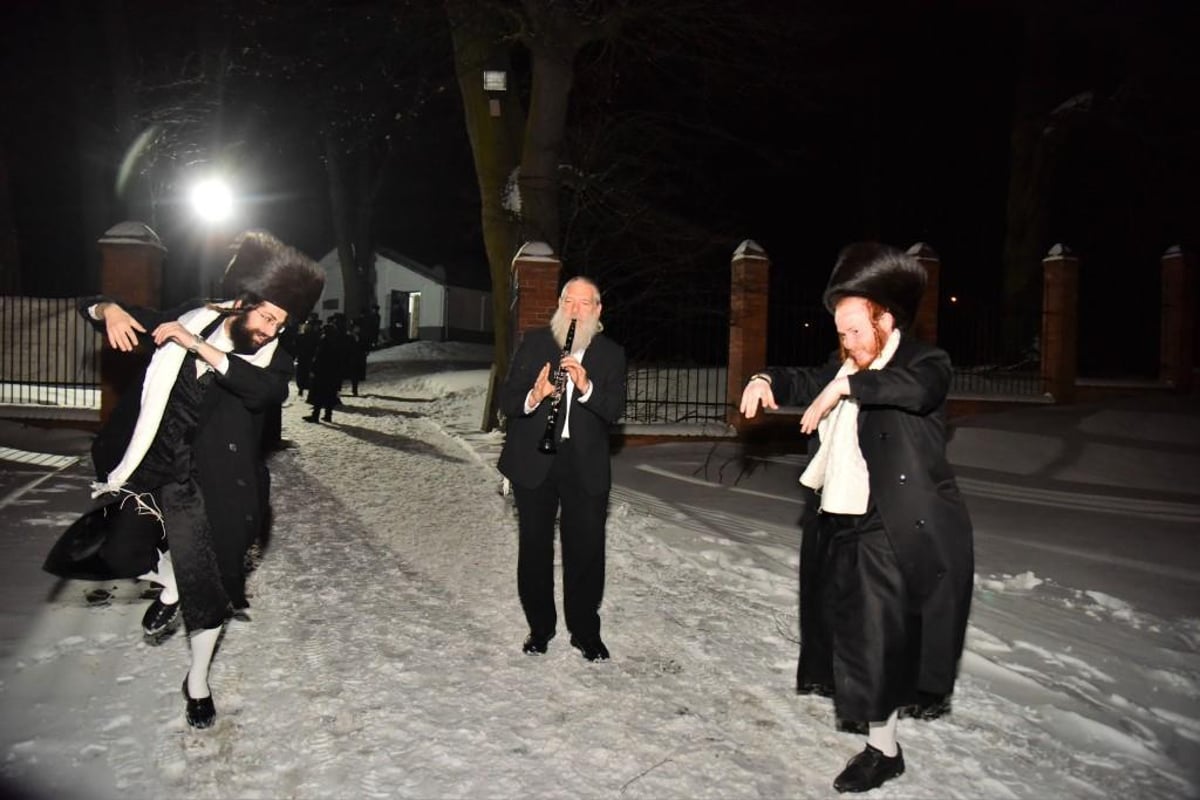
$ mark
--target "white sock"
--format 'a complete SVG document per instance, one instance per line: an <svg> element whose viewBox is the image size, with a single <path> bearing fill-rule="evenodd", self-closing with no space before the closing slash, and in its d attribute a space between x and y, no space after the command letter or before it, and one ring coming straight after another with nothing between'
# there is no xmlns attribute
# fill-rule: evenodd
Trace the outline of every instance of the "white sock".
<svg viewBox="0 0 1200 800"><path fill-rule="evenodd" d="M869 723L868 743L888 757L896 757L898 750L896 735L898 716L898 711L893 711L886 721Z"/></svg>
<svg viewBox="0 0 1200 800"><path fill-rule="evenodd" d="M190 635L191 665L188 675L188 695L194 699L200 699L211 695L208 683L209 669L222 627L195 631Z"/></svg>
<svg viewBox="0 0 1200 800"><path fill-rule="evenodd" d="M160 551L157 564L154 570L139 576L139 578L156 583L163 588L159 598L164 604L171 605L177 603L179 599L177 584L169 551Z"/></svg>

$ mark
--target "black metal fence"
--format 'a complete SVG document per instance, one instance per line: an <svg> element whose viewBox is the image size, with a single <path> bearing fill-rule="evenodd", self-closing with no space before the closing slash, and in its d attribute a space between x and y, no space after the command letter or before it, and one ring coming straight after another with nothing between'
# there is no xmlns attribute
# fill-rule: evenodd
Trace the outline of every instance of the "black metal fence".
<svg viewBox="0 0 1200 800"><path fill-rule="evenodd" d="M47 298L0 296L0 405L21 407L35 415L38 409L49 411L56 408L99 409L100 359L101 337L76 311L77 300L73 298Z"/></svg>
<svg viewBox="0 0 1200 800"><path fill-rule="evenodd" d="M643 295L622 305L619 298L606 302L606 324L614 338L625 347L628 364L625 423L662 425L679 423L692 424L708 422L724 423L727 410L727 381L730 292L726 273L723 284L714 281L674 287L668 296ZM609 307L617 311L609 315Z"/></svg>
<svg viewBox="0 0 1200 800"><path fill-rule="evenodd" d="M950 354L954 369L951 394L987 397L1037 397L1044 393L1040 375L1040 314L1007 314L997 306L976 305L968 307L946 302L940 309L938 323L938 344Z"/></svg>

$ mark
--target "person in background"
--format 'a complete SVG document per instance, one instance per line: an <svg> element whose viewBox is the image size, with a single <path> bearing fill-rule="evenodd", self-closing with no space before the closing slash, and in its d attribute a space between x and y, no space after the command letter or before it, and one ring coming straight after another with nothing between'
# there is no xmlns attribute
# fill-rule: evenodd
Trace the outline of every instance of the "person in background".
<svg viewBox="0 0 1200 800"><path fill-rule="evenodd" d="M777 409L779 404L807 406L801 420L801 432L818 434L817 446L800 480L805 501L800 569L800 651L796 690L832 696L838 718L867 725L868 743L833 781L837 792L866 792L903 773L906 767L896 734L901 709L923 717L929 709L946 709L956 679L972 596L974 566L972 525L946 457L945 403L952 375L949 355L909 333L927 280L923 266L909 255L877 243L857 243L841 251L824 294L824 305L832 312L840 343L839 353L825 367L772 367L752 377L741 395L740 410L750 420L760 408Z"/></svg>
<svg viewBox="0 0 1200 800"><path fill-rule="evenodd" d="M321 419L326 422L333 422L332 411L340 403L339 394L345 368L345 351L344 336L334 322L330 321L323 326L312 364L311 385L307 402L312 406L312 413L303 419L307 422L316 423Z"/></svg>
<svg viewBox="0 0 1200 800"><path fill-rule="evenodd" d="M624 414L626 388L625 350L600 332L601 296L595 282L578 276L565 284L549 327L527 331L515 354L500 395L500 407L507 419L506 437L497 467L511 481L519 522L518 592L529 628L522 650L528 654L544 654L556 631L554 572L555 521L560 516L563 580L563 608L571 643L589 662L609 659L609 652L601 637L600 609L605 581L605 535L609 492L611 487L609 428ZM555 453L540 452L538 445L548 432L555 445ZM559 393L551 373L556 367L565 370L565 383ZM573 343L568 353L563 350L572 320L576 321ZM557 401L554 427L549 431L547 421Z"/></svg>
<svg viewBox="0 0 1200 800"><path fill-rule="evenodd" d="M261 447L264 415L286 399L293 361L276 340L288 321L304 319L322 291L324 274L310 258L263 231L248 231L237 237L223 284L231 300L217 303L196 302L165 312L123 305L104 297L82 301L80 313L106 335L109 345L129 353L144 340L156 347L139 388L125 393L112 417L96 437L92 451L99 479L93 496L113 495L119 502L155 515L163 533L141 547L110 547L107 552L123 552L125 563L109 564L115 577L142 577L163 587L143 616L143 632L152 637L166 630L181 612L189 639L190 667L182 685L187 723L196 729L212 726L216 713L209 682L210 664L226 620L248 605L244 590L247 549L259 539L269 514L269 478Z"/></svg>
<svg viewBox="0 0 1200 800"><path fill-rule="evenodd" d="M311 383L312 364L321 333L321 323L318 315L314 313L308 317L295 337L295 379L297 384L299 397L303 398Z"/></svg>

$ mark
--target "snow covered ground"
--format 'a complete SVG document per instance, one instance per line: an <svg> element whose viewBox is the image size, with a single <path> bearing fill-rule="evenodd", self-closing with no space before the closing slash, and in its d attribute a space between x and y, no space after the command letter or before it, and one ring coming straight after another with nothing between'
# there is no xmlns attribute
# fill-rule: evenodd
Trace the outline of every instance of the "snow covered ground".
<svg viewBox="0 0 1200 800"><path fill-rule="evenodd" d="M219 717L213 730L194 731L185 726L180 688L188 663L182 634L153 647L139 635L146 585L41 581L47 598L26 619L8 620L0 660L0 795L36 798L644 797L649 798L831 797L831 779L862 745L862 737L837 731L828 700L794 695L797 553L788 545L734 541L615 500L610 519L608 584L602 616L612 661L591 665L568 646L563 629L544 658L520 653L525 628L515 589L516 523L494 467L500 435L478 433L487 378L487 351L474 346L418 343L374 354L369 379L327 425L304 425L302 402L284 408L284 434L294 445L272 457L275 532L251 581L250 619L231 622L214 663L212 686ZM1060 583L1045 571L993 572L981 557L968 644L952 714L932 722L899 724L909 771L871 796L939 798L1176 798L1200 796L1200 620L1188 615L1155 615L1093 587ZM85 463L4 497L9 515L0 556L10 569L41 553L87 503ZM1003 537L993 514L984 533Z"/></svg>

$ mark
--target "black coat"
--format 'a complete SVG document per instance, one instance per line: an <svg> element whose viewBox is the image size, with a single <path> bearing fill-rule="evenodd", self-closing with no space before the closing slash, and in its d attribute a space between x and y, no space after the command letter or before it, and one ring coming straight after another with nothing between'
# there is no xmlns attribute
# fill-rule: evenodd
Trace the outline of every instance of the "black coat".
<svg viewBox="0 0 1200 800"><path fill-rule="evenodd" d="M506 438L498 464L499 470L515 484L534 489L546 479L553 459L538 452L537 446L545 431L552 399L547 398L529 415L524 414L525 399L543 365L549 363L556 368L561 357L561 350L548 327L527 332L516 352L500 394L500 409L507 418ZM626 386L626 362L623 348L599 333L592 339L581 361L594 388L587 402L572 402L570 413L570 438L582 470L580 477L589 494L607 493L612 485L609 440L610 427L624 414Z"/></svg>
<svg viewBox="0 0 1200 800"><path fill-rule="evenodd" d="M269 505L269 478L262 447L263 414L285 401L292 372L291 355L278 347L266 369L255 366L231 354L227 374L214 373L214 381L204 396L192 445L193 466L207 512L216 557L226 592L235 607L244 606L244 556L262 532ZM112 417L93 441L92 453L98 476L103 480L121 459L133 433L140 406L141 380L124 392ZM163 322L174 320L199 304L194 303L163 312L122 305L149 332ZM103 331L103 323L91 320L86 308L107 298L91 298L80 304L82 315Z"/></svg>
<svg viewBox="0 0 1200 800"><path fill-rule="evenodd" d="M921 655L917 689L935 695L949 694L954 685L970 608L974 571L972 526L945 454L945 402L951 378L951 363L947 353L904 334L895 355L882 370L863 370L849 376L850 393L860 404L858 423L859 446L869 470L870 496L882 519L903 575L911 609L918 610L921 620ZM769 368L774 396L779 404L806 406L837 373L838 363L819 368ZM812 490L804 487L806 506L803 523L806 540L813 539L819 500Z"/></svg>

